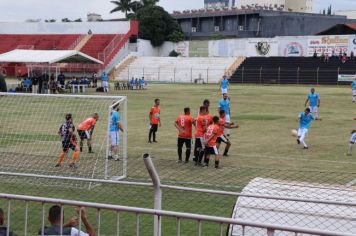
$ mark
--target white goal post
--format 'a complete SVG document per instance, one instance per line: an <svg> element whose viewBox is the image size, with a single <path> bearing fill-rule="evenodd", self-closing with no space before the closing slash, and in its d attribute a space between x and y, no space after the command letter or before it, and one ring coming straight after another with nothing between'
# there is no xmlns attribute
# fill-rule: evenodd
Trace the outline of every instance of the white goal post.
<svg viewBox="0 0 356 236"><path fill-rule="evenodd" d="M11 175L25 175L31 177L67 179L76 179L118 181L127 177L127 98L123 96L70 95L59 95L12 93L0 93L0 153L1 159L0 172ZM84 138L82 151L76 161L76 169L69 168L68 164L75 159L73 152L70 148L60 167L55 167L60 155L63 154L63 149L61 137L58 132L60 127L65 121L66 114L71 114L75 128L76 142L79 150L81 138L77 130L78 125L87 119L92 117L96 112L99 116L92 134L92 153L89 152L89 146ZM108 156L111 145L110 136L110 122L112 109L119 105L120 109L119 113L124 132L119 131L119 161L109 160Z"/></svg>

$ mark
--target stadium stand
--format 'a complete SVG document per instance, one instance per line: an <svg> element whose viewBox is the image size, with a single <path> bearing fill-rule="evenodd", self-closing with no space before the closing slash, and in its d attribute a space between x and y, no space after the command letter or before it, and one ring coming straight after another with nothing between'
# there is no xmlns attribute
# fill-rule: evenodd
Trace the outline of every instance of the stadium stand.
<svg viewBox="0 0 356 236"><path fill-rule="evenodd" d="M182 82L185 83L197 82L212 83L216 83L221 79L223 75L230 73L229 69L231 69L233 65L237 65L233 70L233 72L244 59L238 58L215 58L193 57L188 58L184 57L138 57L123 69L121 68L115 79L119 81L126 80L133 77L138 78L144 76L146 81Z"/></svg>
<svg viewBox="0 0 356 236"><path fill-rule="evenodd" d="M83 47L81 50L81 52L93 57L99 59L99 58L98 54L102 52L106 47L113 39L116 36L112 34L103 35L105 34L99 34L97 35L93 35Z"/></svg>
<svg viewBox="0 0 356 236"><path fill-rule="evenodd" d="M331 57L327 63L322 58L302 57L250 57L245 60L232 75L231 80L232 83L252 83L271 84L275 83L290 84L318 84L333 85L337 84L338 76L340 74L356 74L356 60L348 60L344 63L337 57Z"/></svg>

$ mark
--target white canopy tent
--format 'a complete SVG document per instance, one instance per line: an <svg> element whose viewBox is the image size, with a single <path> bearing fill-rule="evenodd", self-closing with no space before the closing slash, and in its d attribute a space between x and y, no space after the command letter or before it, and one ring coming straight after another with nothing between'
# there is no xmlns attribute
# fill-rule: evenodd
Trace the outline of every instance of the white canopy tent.
<svg viewBox="0 0 356 236"><path fill-rule="evenodd" d="M83 63L100 64L104 63L90 56L75 50L28 50L17 49L0 55L0 62L13 63L43 63L47 64L62 63Z"/></svg>

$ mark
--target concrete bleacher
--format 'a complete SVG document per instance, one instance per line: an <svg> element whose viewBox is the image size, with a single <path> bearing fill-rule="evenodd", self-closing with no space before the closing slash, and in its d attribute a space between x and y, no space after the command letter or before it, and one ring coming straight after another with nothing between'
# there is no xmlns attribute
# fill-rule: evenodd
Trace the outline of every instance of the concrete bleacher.
<svg viewBox="0 0 356 236"><path fill-rule="evenodd" d="M333 85L338 84L338 75L343 74L352 75L356 74L356 60L352 60L348 59L344 64L338 57L331 57L327 63L322 58L302 57L250 57L243 62L233 74L230 81L233 83L254 83L271 84L275 83L288 84L328 84Z"/></svg>
<svg viewBox="0 0 356 236"><path fill-rule="evenodd" d="M99 59L99 53L103 52L103 51L109 43L113 40L116 35L112 34L95 34L97 35L92 35L92 36L88 41L81 49L80 51L86 54L95 58Z"/></svg>
<svg viewBox="0 0 356 236"><path fill-rule="evenodd" d="M231 66L239 59L235 58L215 58L193 57L138 57L128 65L116 76L115 80L120 81L125 81L131 78L140 78L144 76L146 81L176 82L187 83L217 83L221 79L223 75L230 73Z"/></svg>

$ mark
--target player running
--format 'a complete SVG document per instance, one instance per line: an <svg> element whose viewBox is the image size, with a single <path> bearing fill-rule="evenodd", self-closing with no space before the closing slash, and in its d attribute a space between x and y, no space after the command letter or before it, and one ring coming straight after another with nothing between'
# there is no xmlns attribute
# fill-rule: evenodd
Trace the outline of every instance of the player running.
<svg viewBox="0 0 356 236"><path fill-rule="evenodd" d="M154 105L151 109L149 114L150 124L149 136L148 143L152 143L151 138L152 136L153 138L153 142L157 142L156 137L156 133L158 130L158 124L161 128L160 108L160 99L155 99L154 101Z"/></svg>
<svg viewBox="0 0 356 236"><path fill-rule="evenodd" d="M319 118L318 113L318 109L320 106L320 95L317 93L315 93L315 89L313 88L312 88L310 93L309 93L306 101L305 102L305 106L306 108L309 101L309 107L311 112L313 113L315 120L318 120Z"/></svg>
<svg viewBox="0 0 356 236"><path fill-rule="evenodd" d="M304 149L308 149L308 147L304 140L309 130L311 122L314 120L315 120L313 115L310 112L310 108L306 108L305 111L300 113L297 120L299 122L298 137L297 142L298 144L302 143L304 147Z"/></svg>
<svg viewBox="0 0 356 236"><path fill-rule="evenodd" d="M219 124L219 117L215 116L213 118L213 124L208 127L206 133L205 132L204 137L206 148L205 153L206 151L207 155L205 158L204 163L204 167L208 167L209 163L210 156L213 155L215 156L215 168L218 169L219 167L219 161L221 157L217 148L216 143L217 145L217 140L220 127Z"/></svg>
<svg viewBox="0 0 356 236"><path fill-rule="evenodd" d="M230 116L230 100L226 92L225 94L224 92L223 97L219 102L218 107L218 112L223 111L221 110L225 111L225 120L228 125L231 121ZM226 133L229 138L230 134L230 130L229 128L226 132Z"/></svg>
<svg viewBox="0 0 356 236"><path fill-rule="evenodd" d="M207 109L205 106L201 106L199 110L199 114L197 118L195 120L195 124L196 128L195 135L194 157L193 161L195 161L195 165L200 165L202 161L204 155L205 149L204 134L207 128L207 124L206 119Z"/></svg>
<svg viewBox="0 0 356 236"><path fill-rule="evenodd" d="M222 94L226 93L226 94L228 93L229 85L229 80L228 80L226 75L224 75L222 80L220 82L220 86L221 92Z"/></svg>
<svg viewBox="0 0 356 236"><path fill-rule="evenodd" d="M356 101L356 77L353 82L352 81L351 86L353 91L353 95L352 102L355 103Z"/></svg>
<svg viewBox="0 0 356 236"><path fill-rule="evenodd" d="M110 138L109 136L111 146L110 147L109 154L108 158L109 160L114 158L115 162L116 161L119 161L118 153L119 139L119 131L124 132L124 131L121 124L120 119L119 109L119 105L118 105L112 109L110 117Z"/></svg>
<svg viewBox="0 0 356 236"><path fill-rule="evenodd" d="M61 136L62 144L62 152L55 166L56 167L61 167L61 165L65 158L68 153L69 149L71 149L74 151L72 155L72 158L69 165L70 168L75 169L77 168L75 164L80 154L79 150L78 150L74 132L75 131L75 127L73 124L72 114L67 114L65 118L66 121L60 126L58 134Z"/></svg>
<svg viewBox="0 0 356 236"><path fill-rule="evenodd" d="M184 115L179 115L176 120L174 124L175 126L178 130L178 139L177 143L178 155L178 162L181 163L182 161L182 152L183 144L185 144L186 150L186 154L185 163L188 163L189 161L190 156L191 152L191 147L192 139L191 141L192 135L192 127L194 123L194 119L191 117L190 112L190 108L186 107L188 108L184 108Z"/></svg>
<svg viewBox="0 0 356 236"><path fill-rule="evenodd" d="M231 143L229 139L224 135L224 130L225 128L229 129L238 128L238 125L234 125L234 123L226 123L226 114L224 110L220 110L219 115L220 115L219 120L219 124L220 128L218 133L217 144L217 146L218 150L222 142L226 144L225 150L224 151L223 156L228 156L228 152L230 147L231 147Z"/></svg>
<svg viewBox="0 0 356 236"><path fill-rule="evenodd" d="M80 152L84 151L83 150L83 143L85 139L87 140L87 144L89 152L89 153L93 153L92 148L92 136L96 123L99 119L99 117L98 113L94 113L91 117L85 120L81 123L78 126L78 131L77 131L80 138Z"/></svg>

